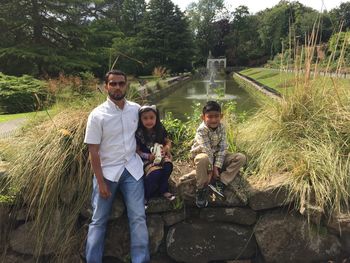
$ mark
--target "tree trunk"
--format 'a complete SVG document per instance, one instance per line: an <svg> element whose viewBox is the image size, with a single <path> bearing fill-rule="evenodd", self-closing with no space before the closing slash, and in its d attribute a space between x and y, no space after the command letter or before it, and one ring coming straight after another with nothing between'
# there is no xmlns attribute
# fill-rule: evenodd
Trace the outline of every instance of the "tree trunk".
<svg viewBox="0 0 350 263"><path fill-rule="evenodd" d="M43 31L43 24L41 20L39 5L37 1L35 0L31 0L32 6L32 15L33 33L33 38L35 43L37 44L41 42L42 41Z"/></svg>

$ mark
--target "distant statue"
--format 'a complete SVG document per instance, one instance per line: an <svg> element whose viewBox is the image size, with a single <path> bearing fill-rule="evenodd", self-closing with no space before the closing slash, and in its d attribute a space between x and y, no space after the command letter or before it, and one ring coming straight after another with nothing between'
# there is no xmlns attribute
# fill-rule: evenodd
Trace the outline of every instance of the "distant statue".
<svg viewBox="0 0 350 263"><path fill-rule="evenodd" d="M140 86L138 88L140 96L142 100L142 102L148 101L147 100L148 92L146 84L147 84L147 81L143 79L139 79L138 81Z"/></svg>
<svg viewBox="0 0 350 263"><path fill-rule="evenodd" d="M215 73L213 72L210 76L209 86L213 88L217 86L217 83L215 83Z"/></svg>
<svg viewBox="0 0 350 263"><path fill-rule="evenodd" d="M213 72L210 76L210 83L215 83L214 76Z"/></svg>

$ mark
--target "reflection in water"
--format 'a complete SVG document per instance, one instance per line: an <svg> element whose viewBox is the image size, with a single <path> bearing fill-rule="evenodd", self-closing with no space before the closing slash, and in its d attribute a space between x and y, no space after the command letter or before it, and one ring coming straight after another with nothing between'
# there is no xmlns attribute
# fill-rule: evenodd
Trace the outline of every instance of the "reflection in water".
<svg viewBox="0 0 350 263"><path fill-rule="evenodd" d="M221 95L213 94L209 94L209 97L208 94L200 94L198 95L194 94L186 97L187 99L198 100L206 100L204 101L211 100L230 100L237 99L237 96L233 95L227 94L223 97Z"/></svg>
<svg viewBox="0 0 350 263"><path fill-rule="evenodd" d="M156 103L162 117L167 112L172 112L174 117L184 120L193 113L195 104L199 102L201 107L209 100L216 100L229 101L233 100L237 102L237 111L241 112L245 111L250 112L254 111L257 107L257 103L255 101L243 88L238 86L238 85L232 78L228 77L227 79L221 80L215 80L214 83L209 80L193 80L185 84L167 97Z"/></svg>

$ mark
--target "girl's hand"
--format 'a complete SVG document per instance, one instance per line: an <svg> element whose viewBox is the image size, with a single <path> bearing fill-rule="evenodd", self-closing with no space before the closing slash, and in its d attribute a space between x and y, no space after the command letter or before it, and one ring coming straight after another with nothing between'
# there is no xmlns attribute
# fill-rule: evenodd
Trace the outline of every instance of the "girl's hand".
<svg viewBox="0 0 350 263"><path fill-rule="evenodd" d="M155 157L155 155L151 153L150 155L149 153L149 159L148 157L149 161L154 161Z"/></svg>
<svg viewBox="0 0 350 263"><path fill-rule="evenodd" d="M165 146L161 148L161 156L164 157L167 152L165 148L167 147Z"/></svg>
<svg viewBox="0 0 350 263"><path fill-rule="evenodd" d="M166 145L162 147L162 151L161 152L163 158L165 155L169 155L170 157L170 147L167 145Z"/></svg>

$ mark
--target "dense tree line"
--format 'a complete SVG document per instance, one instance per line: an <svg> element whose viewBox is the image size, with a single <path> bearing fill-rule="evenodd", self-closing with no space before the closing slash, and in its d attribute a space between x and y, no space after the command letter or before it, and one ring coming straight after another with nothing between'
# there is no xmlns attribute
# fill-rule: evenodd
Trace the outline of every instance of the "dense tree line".
<svg viewBox="0 0 350 263"><path fill-rule="evenodd" d="M340 31L347 32L350 27L350 2L343 3L338 7L330 11L319 12L296 2L281 1L273 7L251 15L247 7L241 6L230 12L225 6L223 0L200 0L190 4L186 11L182 12L171 0L133 0L64 0L60 1L46 0L2 0L0 11L0 71L7 74L16 75L28 74L36 76L56 76L61 72L72 74L84 71L89 71L100 77L115 63L129 73L136 74L149 74L157 66L165 67L172 72L190 71L195 66L202 66L210 50L214 56L226 56L230 65L259 65L272 58L293 42L304 43L306 35L311 31L315 21L320 21L321 35L319 40L325 43L334 42L334 35Z"/></svg>
<svg viewBox="0 0 350 263"><path fill-rule="evenodd" d="M228 60L228 64L240 66L245 65L259 65L272 58L287 47L293 48L293 45L305 43L306 38L311 32L314 25L319 29L318 43L326 43L328 47L331 37L341 31L345 32L350 29L350 2L346 2L328 12L324 11L320 12L311 8L307 7L296 1L289 1L281 0L278 4L271 8L266 9L255 14L251 14L246 6L240 6L232 12L228 12L225 8L223 0L200 0L196 3L193 3L188 7L187 12L197 48L195 63L202 64L210 49L214 56L226 56Z"/></svg>
<svg viewBox="0 0 350 263"><path fill-rule="evenodd" d="M180 72L186 70L191 70L191 58L194 50L192 36L189 30L187 19L182 11L169 0L150 0L147 9L145 0L101 0L97 1L79 0L65 0L61 1L41 0L24 0L20 1L8 0L3 0L0 12L0 71L14 75L29 74L39 76L54 76L62 72L72 74L83 71L90 71L101 77L114 62L130 73L139 74L149 74L155 66L163 66L173 72Z"/></svg>

